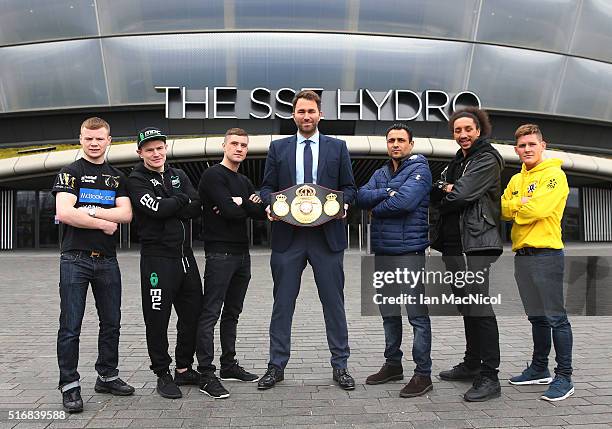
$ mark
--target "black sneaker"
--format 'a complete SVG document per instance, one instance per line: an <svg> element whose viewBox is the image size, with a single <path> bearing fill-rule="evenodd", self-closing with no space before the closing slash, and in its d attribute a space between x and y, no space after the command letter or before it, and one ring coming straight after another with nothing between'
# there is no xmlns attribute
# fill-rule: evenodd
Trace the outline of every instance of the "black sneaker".
<svg viewBox="0 0 612 429"><path fill-rule="evenodd" d="M133 394L135 390L132 386L129 385L119 378L107 382L103 381L98 377L94 388L95 392L100 393L110 393L117 396L128 396Z"/></svg>
<svg viewBox="0 0 612 429"><path fill-rule="evenodd" d="M479 375L481 369L470 369L462 362L449 370L443 371L439 373L439 377L443 380L451 381L460 380L472 380Z"/></svg>
<svg viewBox="0 0 612 429"><path fill-rule="evenodd" d="M259 380L259 376L256 375L247 371L236 362L234 365L226 369L220 369L220 379L224 381L235 381L252 382L256 382Z"/></svg>
<svg viewBox="0 0 612 429"><path fill-rule="evenodd" d="M464 400L470 402L483 402L491 399L501 397L501 387L499 381L485 376L478 376L474 381L472 387L464 395Z"/></svg>
<svg viewBox="0 0 612 429"><path fill-rule="evenodd" d="M80 387L78 386L73 388L63 392L62 391L63 407L68 413L79 413L83 411L83 403L80 392Z"/></svg>
<svg viewBox="0 0 612 429"><path fill-rule="evenodd" d="M218 399L226 398L230 396L230 394L223 386L219 380L214 373L200 374L199 391L204 393L213 398Z"/></svg>
<svg viewBox="0 0 612 429"><path fill-rule="evenodd" d="M158 377L156 390L160 396L170 399L177 399L182 397L182 393L173 379L170 373L168 372L159 377Z"/></svg>
<svg viewBox="0 0 612 429"><path fill-rule="evenodd" d="M195 386L199 385L199 380L200 374L196 371L191 368L188 368L187 371L180 373L175 370L174 375L174 382L177 386L190 385L195 385Z"/></svg>

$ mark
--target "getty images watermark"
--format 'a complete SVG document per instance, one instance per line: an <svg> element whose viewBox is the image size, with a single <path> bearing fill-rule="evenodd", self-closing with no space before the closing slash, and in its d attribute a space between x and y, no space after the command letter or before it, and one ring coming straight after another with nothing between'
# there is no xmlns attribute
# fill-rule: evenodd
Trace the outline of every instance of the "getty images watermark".
<svg viewBox="0 0 612 429"><path fill-rule="evenodd" d="M495 315L506 316L553 314L563 312L574 315L612 315L612 260L612 256L572 256L564 258L564 295L559 294L547 296L545 291L530 290L519 292L515 276L537 274L537 266L552 263L544 258L517 261L514 256L480 256L476 257L424 255L382 256L362 256L361 273L361 312L363 316L397 315L403 314L418 315L428 314L433 316L466 315L478 317ZM524 262L536 266L523 271Z"/></svg>
<svg viewBox="0 0 612 429"><path fill-rule="evenodd" d="M473 304L496 305L501 302L501 294L492 297L481 293L470 293L464 294L444 293L439 296L429 296L423 293L414 294L402 292L405 288L415 290L420 285L443 285L460 289L476 286L479 290L486 285L488 268L475 272L468 270L455 272L451 271L430 271L423 268L417 271L404 267L397 267L392 271L373 271L372 276L372 285L378 292L373 295L372 299L375 304L380 305L388 304L392 305L399 304L417 304L434 305L441 304L468 305ZM398 296L388 295L388 290L399 291Z"/></svg>

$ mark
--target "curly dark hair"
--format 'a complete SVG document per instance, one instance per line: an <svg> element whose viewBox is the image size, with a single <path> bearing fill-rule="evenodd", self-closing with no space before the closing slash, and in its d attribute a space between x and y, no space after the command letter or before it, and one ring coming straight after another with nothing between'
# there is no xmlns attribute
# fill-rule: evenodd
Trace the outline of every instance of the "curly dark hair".
<svg viewBox="0 0 612 429"><path fill-rule="evenodd" d="M481 137L489 137L491 133L492 127L487 111L474 107L467 107L457 111L453 113L449 120L449 128L452 133L454 129L454 123L457 119L461 118L466 117L473 119L476 125L476 128L481 131Z"/></svg>

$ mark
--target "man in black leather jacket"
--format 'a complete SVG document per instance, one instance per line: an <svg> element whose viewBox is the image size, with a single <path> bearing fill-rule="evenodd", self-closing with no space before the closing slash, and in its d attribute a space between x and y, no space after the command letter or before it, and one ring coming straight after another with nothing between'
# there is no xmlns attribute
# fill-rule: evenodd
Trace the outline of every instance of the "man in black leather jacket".
<svg viewBox="0 0 612 429"><path fill-rule="evenodd" d="M489 294L488 275L490 266L502 252L503 246L499 233L501 185L500 174L504 166L503 158L486 139L490 132L491 126L486 112L475 108L468 108L456 112L450 119L449 124L454 138L461 148L444 171L441 180L434 185L439 203L439 219L432 231L431 237L432 247L442 252L447 271L455 272L468 270L485 273L485 282L477 287L451 287L455 296L465 296L469 293ZM481 305L459 305L458 309L463 314L466 342L466 350L463 362L450 369L439 374L442 380L474 380L473 385L464 396L465 401L484 401L500 396L501 390L497 374L500 360L498 327L492 307Z"/></svg>

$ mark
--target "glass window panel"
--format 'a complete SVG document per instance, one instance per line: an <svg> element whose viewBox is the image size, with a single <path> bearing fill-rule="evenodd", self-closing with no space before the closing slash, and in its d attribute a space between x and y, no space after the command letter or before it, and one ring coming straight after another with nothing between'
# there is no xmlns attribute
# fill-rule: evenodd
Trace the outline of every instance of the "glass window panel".
<svg viewBox="0 0 612 429"><path fill-rule="evenodd" d="M16 226L16 248L34 248L35 246L36 201L36 191L16 191L16 198L15 222Z"/></svg>
<svg viewBox="0 0 612 429"><path fill-rule="evenodd" d="M39 191L39 247L58 247L59 243L59 224L56 224L55 219L55 199L50 191Z"/></svg>
<svg viewBox="0 0 612 429"><path fill-rule="evenodd" d="M554 96L557 90L564 57L560 55L522 49L495 46L477 45L475 51L470 73L469 88L480 95L483 106L490 108L550 113L552 110Z"/></svg>
<svg viewBox="0 0 612 429"><path fill-rule="evenodd" d="M477 40L481 41L520 46L563 52L567 51L574 26L579 2L572 0L539 0L535 2L531 0L484 0L478 25Z"/></svg>
<svg viewBox="0 0 612 429"><path fill-rule="evenodd" d="M0 0L1 11L0 16L0 45L13 44L34 41L89 36L98 34L95 5L94 0Z"/></svg>
<svg viewBox="0 0 612 429"><path fill-rule="evenodd" d="M108 100L104 77L99 40L86 40L68 41L0 48L0 73L4 94L5 107L7 111L29 110L36 109L91 106L108 104Z"/></svg>
<svg viewBox="0 0 612 429"><path fill-rule="evenodd" d="M404 0L379 0L375 1L361 0L359 4L359 16L358 31L363 32L391 33L417 35L425 35L435 37L447 38L472 39L472 33L478 10L478 0L414 0L408 3Z"/></svg>
<svg viewBox="0 0 612 429"><path fill-rule="evenodd" d="M608 0L583 0L582 11L578 23L575 34L571 53L591 58L612 62L612 3Z"/></svg>
<svg viewBox="0 0 612 429"><path fill-rule="evenodd" d="M209 29L221 29L225 27L224 12L224 0L181 0L180 2L141 0L97 0L101 32L103 35L116 34L174 31L204 30Z"/></svg>
<svg viewBox="0 0 612 429"><path fill-rule="evenodd" d="M612 64L603 63L591 60L576 58L569 58L564 80L560 88L560 94L557 106L556 113L575 116L607 120L612 121L612 77Z"/></svg>

